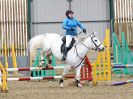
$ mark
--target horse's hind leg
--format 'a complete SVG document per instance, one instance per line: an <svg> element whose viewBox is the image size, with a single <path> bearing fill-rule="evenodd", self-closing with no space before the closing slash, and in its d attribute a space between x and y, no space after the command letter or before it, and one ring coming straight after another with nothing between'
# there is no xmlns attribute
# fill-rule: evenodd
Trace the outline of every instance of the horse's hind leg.
<svg viewBox="0 0 133 99"><path fill-rule="evenodd" d="M52 60L51 55L52 57L52 52L51 51L47 51L47 52L43 50L41 52L41 57L42 63L41 61L41 66L44 66L44 63L47 62L47 64L46 63L46 68L48 68L51 64ZM46 55L46 57L47 61L45 60L44 59L44 55Z"/></svg>
<svg viewBox="0 0 133 99"><path fill-rule="evenodd" d="M76 75L75 77L76 81L76 86L79 87L83 87L80 83L80 77L81 65L77 67L76 70Z"/></svg>
<svg viewBox="0 0 133 99"><path fill-rule="evenodd" d="M64 87L63 86L64 79L66 75L71 68L71 66L66 66L64 69L62 76L62 77L59 82L60 87Z"/></svg>

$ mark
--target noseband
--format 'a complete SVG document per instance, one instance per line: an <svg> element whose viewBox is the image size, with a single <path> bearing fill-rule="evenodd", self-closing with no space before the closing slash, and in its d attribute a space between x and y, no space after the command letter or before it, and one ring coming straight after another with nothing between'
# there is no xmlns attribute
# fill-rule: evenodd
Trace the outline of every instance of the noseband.
<svg viewBox="0 0 133 99"><path fill-rule="evenodd" d="M93 50L98 50L99 48L102 44L101 42L99 45L96 45L96 44L93 39L93 38L97 36L93 36L92 38L91 36L91 39L96 48L96 49Z"/></svg>

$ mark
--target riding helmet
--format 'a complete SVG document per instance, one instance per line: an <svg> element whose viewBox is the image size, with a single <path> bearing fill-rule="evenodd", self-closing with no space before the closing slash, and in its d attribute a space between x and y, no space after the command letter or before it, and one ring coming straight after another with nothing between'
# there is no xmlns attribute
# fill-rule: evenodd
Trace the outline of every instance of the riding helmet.
<svg viewBox="0 0 133 99"><path fill-rule="evenodd" d="M73 14L74 12L71 10L67 10L66 13L67 18L69 14Z"/></svg>

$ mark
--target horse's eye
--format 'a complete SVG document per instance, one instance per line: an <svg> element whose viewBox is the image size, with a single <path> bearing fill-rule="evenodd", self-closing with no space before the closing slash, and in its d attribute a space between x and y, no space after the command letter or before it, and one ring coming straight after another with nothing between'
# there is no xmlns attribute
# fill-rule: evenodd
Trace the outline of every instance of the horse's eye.
<svg viewBox="0 0 133 99"><path fill-rule="evenodd" d="M97 40L94 41L97 42Z"/></svg>

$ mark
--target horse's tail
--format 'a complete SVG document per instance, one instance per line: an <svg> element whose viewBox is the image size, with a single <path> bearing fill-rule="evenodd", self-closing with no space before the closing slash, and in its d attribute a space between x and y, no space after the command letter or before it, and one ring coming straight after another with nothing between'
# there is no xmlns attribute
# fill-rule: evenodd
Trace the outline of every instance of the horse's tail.
<svg viewBox="0 0 133 99"><path fill-rule="evenodd" d="M31 41L28 42L27 50L29 51L31 47L33 38L29 40Z"/></svg>
<svg viewBox="0 0 133 99"><path fill-rule="evenodd" d="M28 54L32 45L32 41L33 39L34 38L30 39L30 42L29 40L26 50L27 55Z"/></svg>
<svg viewBox="0 0 133 99"><path fill-rule="evenodd" d="M44 38L47 34L48 33L44 34L41 34L36 36L29 40L31 41L28 42L27 51L33 50L31 49L35 42L39 40L41 39L39 38Z"/></svg>
<svg viewBox="0 0 133 99"><path fill-rule="evenodd" d="M26 50L27 56L30 50L31 40L30 40L27 45L27 46Z"/></svg>

